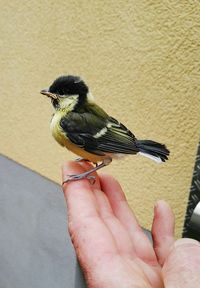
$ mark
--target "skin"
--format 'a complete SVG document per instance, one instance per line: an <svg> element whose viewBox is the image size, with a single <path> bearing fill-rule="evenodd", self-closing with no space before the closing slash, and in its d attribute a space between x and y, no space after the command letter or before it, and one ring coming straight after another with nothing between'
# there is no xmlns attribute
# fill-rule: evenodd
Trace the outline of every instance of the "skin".
<svg viewBox="0 0 200 288"><path fill-rule="evenodd" d="M172 211L167 203L163 201L158 201L155 206L154 211L154 217L152 225L153 247L139 225L134 213L130 208L126 200L125 195L117 181L111 176L104 174L97 175L95 172L96 182L93 186L85 179L64 184L63 189L68 208L68 226L71 239L85 276L89 288L152 288L188 288L199 287L200 263L200 246L199 242L191 239L180 239L175 241L174 236L174 217ZM66 180L67 175L82 173L91 168L90 164L83 162L68 162L63 167L63 181Z"/></svg>

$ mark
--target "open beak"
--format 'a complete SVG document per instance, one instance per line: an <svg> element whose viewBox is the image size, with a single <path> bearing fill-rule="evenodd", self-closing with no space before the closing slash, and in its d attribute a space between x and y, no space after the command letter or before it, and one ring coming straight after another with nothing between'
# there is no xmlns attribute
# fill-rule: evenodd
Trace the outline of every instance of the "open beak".
<svg viewBox="0 0 200 288"><path fill-rule="evenodd" d="M54 94L48 91L48 89L44 89L39 92L44 95L53 99L57 99L58 98L57 95Z"/></svg>

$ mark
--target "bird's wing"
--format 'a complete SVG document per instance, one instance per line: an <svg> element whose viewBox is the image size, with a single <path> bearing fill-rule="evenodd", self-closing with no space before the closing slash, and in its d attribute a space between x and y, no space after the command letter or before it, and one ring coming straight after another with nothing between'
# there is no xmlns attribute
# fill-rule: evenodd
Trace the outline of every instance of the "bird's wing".
<svg viewBox="0 0 200 288"><path fill-rule="evenodd" d="M92 113L88 112L82 113L70 112L68 115L62 118L60 124L63 130L71 141L88 152L93 153L99 155L104 155L104 153L113 153L134 154L138 152L138 149L135 144L135 137L127 128L112 117L102 118Z"/></svg>
<svg viewBox="0 0 200 288"><path fill-rule="evenodd" d="M92 114L87 112L83 113L70 112L60 120L60 125L66 135L70 140L72 142L82 148L88 152L98 155L104 155L104 153L97 149L98 145L98 142L94 136L105 127L106 124L104 120Z"/></svg>
<svg viewBox="0 0 200 288"><path fill-rule="evenodd" d="M131 154L135 154L139 151L135 144L135 139L136 139L132 132L129 130L122 124L115 119L111 117L109 117L106 125L107 131L102 136L98 138L98 147L101 151L109 153L114 153Z"/></svg>

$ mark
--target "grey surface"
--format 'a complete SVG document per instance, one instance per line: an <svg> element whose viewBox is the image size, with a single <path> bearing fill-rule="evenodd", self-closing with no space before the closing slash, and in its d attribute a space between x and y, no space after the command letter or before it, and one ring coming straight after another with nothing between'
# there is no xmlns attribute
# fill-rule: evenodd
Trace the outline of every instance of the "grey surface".
<svg viewBox="0 0 200 288"><path fill-rule="evenodd" d="M62 288L75 287L75 277L77 277L76 283L76 287L82 287L79 279L80 275L70 240L67 234L66 211L65 203L60 186L22 166L0 155L0 288L33 288Z"/></svg>

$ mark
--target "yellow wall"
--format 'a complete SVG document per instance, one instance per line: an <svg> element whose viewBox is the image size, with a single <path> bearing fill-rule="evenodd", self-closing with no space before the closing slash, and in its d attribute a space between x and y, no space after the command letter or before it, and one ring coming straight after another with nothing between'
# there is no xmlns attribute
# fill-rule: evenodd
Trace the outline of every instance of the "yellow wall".
<svg viewBox="0 0 200 288"><path fill-rule="evenodd" d="M124 188L131 206L135 209L142 225L150 226L154 202L158 199L166 199L174 209L177 220L177 235L181 233L196 150L199 135L200 121L199 70L200 6L199 1L112 0L108 1L74 1L70 0L26 1L9 1L2 0L0 13L1 45L0 65L1 69L0 89L0 152L55 181L60 182L60 166L66 160L75 157L57 145L51 136L49 128L49 122L53 110L48 100L38 92L49 85L54 78L63 73L80 75L87 81L98 103L112 115L128 126L139 138L149 138L166 143L171 151L170 161L162 166L141 157L134 156L113 164L104 170L117 177Z"/></svg>

